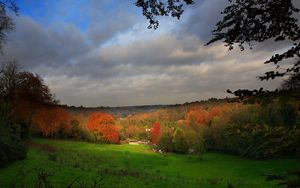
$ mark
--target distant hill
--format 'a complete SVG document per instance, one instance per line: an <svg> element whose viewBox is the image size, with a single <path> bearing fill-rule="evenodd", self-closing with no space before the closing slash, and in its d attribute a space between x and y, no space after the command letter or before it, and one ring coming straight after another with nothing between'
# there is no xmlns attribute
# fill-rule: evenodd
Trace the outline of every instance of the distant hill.
<svg viewBox="0 0 300 188"><path fill-rule="evenodd" d="M76 114L82 113L85 114L89 114L93 112L104 112L112 114L116 116L126 116L130 114L145 113L147 113L155 111L159 109L175 108L180 107L187 107L190 105L197 105L195 104L204 105L208 105L227 102L236 102L236 99L232 98L227 98L221 99L211 98L211 99L200 101L191 102L182 104L162 105L153 105L133 106L113 107L102 107L104 106L98 107L85 107L81 106L79 107L64 105L58 105L62 108L66 109L69 113Z"/></svg>

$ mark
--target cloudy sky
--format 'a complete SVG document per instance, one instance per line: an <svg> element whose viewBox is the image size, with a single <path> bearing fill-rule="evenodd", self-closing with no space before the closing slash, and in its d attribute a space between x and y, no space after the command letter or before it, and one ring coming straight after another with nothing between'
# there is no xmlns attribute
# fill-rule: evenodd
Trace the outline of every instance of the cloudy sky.
<svg viewBox="0 0 300 188"><path fill-rule="evenodd" d="M259 81L257 77L271 68L263 63L276 51L280 51L285 45L256 44L253 50L246 50L242 52L238 50L228 51L221 42L208 46L203 46L211 37L211 32L214 28L215 23L222 18L220 13L228 2L224 0L196 0L196 4L188 7L179 21L171 18L161 18L158 30L147 30L148 23L140 9L134 6L134 0L16 0L20 10L20 15L14 18L17 30L9 35L9 40L4 49L3 61L15 59L26 70L40 74L57 98L64 104L79 106L118 106L156 104L171 104L188 102L216 97L222 97L231 96L223 92L227 89L233 89L246 88L250 89L263 87L268 89L277 88L280 84L280 80L264 82Z"/></svg>

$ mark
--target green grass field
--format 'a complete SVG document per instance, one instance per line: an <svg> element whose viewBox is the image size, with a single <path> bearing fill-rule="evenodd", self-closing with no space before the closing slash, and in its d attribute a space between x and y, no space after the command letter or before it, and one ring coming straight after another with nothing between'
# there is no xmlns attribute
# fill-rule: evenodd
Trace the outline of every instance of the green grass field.
<svg viewBox="0 0 300 188"><path fill-rule="evenodd" d="M230 184L234 187L251 187L255 188L266 187L278 187L278 181L266 181L264 174L268 173L281 174L295 168L300 165L295 159L279 159L256 161L258 160L249 160L230 155L215 153L205 153L202 158L191 155L165 154L165 155L153 152L147 145L108 145L92 144L83 142L41 139L34 139L30 145L26 160L14 163L4 169L0 169L0 187L10 187L14 185L18 186L33 187L35 184L49 182L54 187L75 187L86 186L90 187L93 183L97 182L97 187L124 187L128 188L141 187L226 187ZM43 181L40 180L45 177Z"/></svg>

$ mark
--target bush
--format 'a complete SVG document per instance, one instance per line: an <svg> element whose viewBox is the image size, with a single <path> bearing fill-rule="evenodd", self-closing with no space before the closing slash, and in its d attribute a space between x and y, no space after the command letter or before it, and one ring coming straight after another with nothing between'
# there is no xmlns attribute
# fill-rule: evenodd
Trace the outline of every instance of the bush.
<svg viewBox="0 0 300 188"><path fill-rule="evenodd" d="M2 167L11 162L18 160L24 159L26 156L26 148L21 139L20 128L20 126L9 121L7 113L7 106L2 103L0 105L0 167Z"/></svg>
<svg viewBox="0 0 300 188"><path fill-rule="evenodd" d="M192 152L198 155L198 156L202 156L206 150L205 144L205 140L203 136L203 133L201 132L195 132L196 134L192 144L192 148L190 148L194 151Z"/></svg>
<svg viewBox="0 0 300 188"><path fill-rule="evenodd" d="M174 133L173 140L174 146L173 151L177 153L187 154L189 151L189 147L190 149L188 142L182 129L178 128L177 128Z"/></svg>
<svg viewBox="0 0 300 188"><path fill-rule="evenodd" d="M273 102L275 103L268 104L264 106L258 105L246 105L242 106L232 114L227 122L221 127L217 125L208 128L205 132L205 140L207 148L210 149L233 153L241 156L258 159L269 158L286 155L295 155L298 151L297 151L299 140L297 142L297 135L300 128L297 122L297 104Z"/></svg>
<svg viewBox="0 0 300 188"><path fill-rule="evenodd" d="M219 125L213 125L215 126L208 127L205 129L203 135L205 143L205 148L209 150L218 151L224 151L226 140L224 136L224 127L223 127Z"/></svg>
<svg viewBox="0 0 300 188"><path fill-rule="evenodd" d="M292 128L295 125L297 117L297 108L295 105L288 103L275 104L277 103L273 104L270 104L262 108L262 111L260 117L263 121L266 124L273 127L278 126L283 126Z"/></svg>
<svg viewBox="0 0 300 188"><path fill-rule="evenodd" d="M157 147L162 150L166 152L172 152L173 150L173 145L172 138L173 140L172 133L171 131L162 131L160 135L157 143Z"/></svg>
<svg viewBox="0 0 300 188"><path fill-rule="evenodd" d="M290 104L283 104L281 105L279 110L282 118L283 124L288 127L292 127L295 124L297 116L297 109L293 106Z"/></svg>
<svg viewBox="0 0 300 188"><path fill-rule="evenodd" d="M254 125L249 124L245 125L229 125L225 131L226 141L226 149L230 152L235 153L241 156L246 157L257 159L261 159L292 154L296 154L297 147L296 136L297 128L291 129L284 127L273 127L258 125Z"/></svg>
<svg viewBox="0 0 300 188"><path fill-rule="evenodd" d="M71 123L71 129L68 134L69 137L74 139L77 140L87 140L88 142L89 138L88 133L89 135L89 133L81 127L78 120L72 120Z"/></svg>
<svg viewBox="0 0 300 188"><path fill-rule="evenodd" d="M230 118L230 123L233 124L238 125L257 124L263 124L263 121L260 115L261 113L261 106L257 105L245 105L241 107L236 111L234 112Z"/></svg>

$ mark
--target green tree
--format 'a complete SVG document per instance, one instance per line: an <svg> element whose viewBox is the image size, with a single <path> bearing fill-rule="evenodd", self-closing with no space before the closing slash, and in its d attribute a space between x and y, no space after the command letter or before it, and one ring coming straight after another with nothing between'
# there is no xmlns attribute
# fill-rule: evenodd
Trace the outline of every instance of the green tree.
<svg viewBox="0 0 300 188"><path fill-rule="evenodd" d="M173 136L174 152L185 154L188 153L189 149L189 144L185 136L184 131L180 128L176 128L176 129Z"/></svg>

